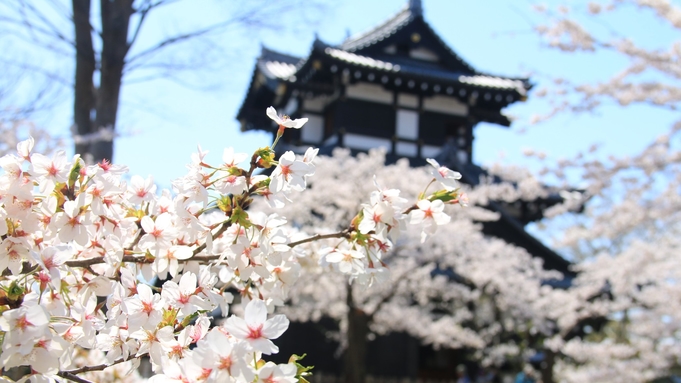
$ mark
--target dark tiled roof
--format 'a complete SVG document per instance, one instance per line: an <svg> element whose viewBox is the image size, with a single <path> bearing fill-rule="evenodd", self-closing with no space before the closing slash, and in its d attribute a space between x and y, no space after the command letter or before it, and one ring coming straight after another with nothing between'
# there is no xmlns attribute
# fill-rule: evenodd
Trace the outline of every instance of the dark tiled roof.
<svg viewBox="0 0 681 383"><path fill-rule="evenodd" d="M479 74L471 75L453 72L443 69L439 69L413 64L396 64L389 62L330 47L325 47L324 53L333 58L351 64L378 70L419 76L432 78L434 80L446 80L459 82L464 84L488 88L510 90L516 90L520 95L525 95L529 86L527 81Z"/></svg>
<svg viewBox="0 0 681 383"><path fill-rule="evenodd" d="M261 55L258 59L257 64L259 70L267 77L271 79L287 79L297 71L297 64L301 62L301 58L274 51L263 47L262 50Z"/></svg>
<svg viewBox="0 0 681 383"><path fill-rule="evenodd" d="M340 45L340 49L348 51L354 51L371 45L388 37L410 23L416 16L412 11L410 7L406 7L406 8L379 25L370 30L349 38Z"/></svg>
<svg viewBox="0 0 681 383"><path fill-rule="evenodd" d="M454 52L438 35L423 18L421 5L420 1L410 1L408 5L402 10L384 22L368 31L350 37L339 46L340 49L352 52L366 48L376 43L386 39L417 20L421 22L423 26L436 40L438 44L466 69L472 73L476 73L475 69Z"/></svg>
<svg viewBox="0 0 681 383"><path fill-rule="evenodd" d="M268 61L276 61L284 63L292 64L296 64L301 61L301 58L272 50L263 46L261 52L260 59Z"/></svg>

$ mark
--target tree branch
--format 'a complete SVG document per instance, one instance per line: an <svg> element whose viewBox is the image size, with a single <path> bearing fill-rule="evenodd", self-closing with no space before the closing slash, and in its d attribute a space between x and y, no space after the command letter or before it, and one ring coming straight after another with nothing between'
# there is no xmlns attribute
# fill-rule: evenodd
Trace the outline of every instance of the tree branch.
<svg viewBox="0 0 681 383"><path fill-rule="evenodd" d="M55 38L59 41L63 42L75 48L75 42L69 38L63 33L41 12L34 6L27 1L21 1L16 10L21 17L21 20L13 20L9 18L4 18L4 21L13 22L23 26L27 28L29 32L38 32L46 36ZM33 22L31 22L29 14L27 14L27 10L41 22L45 27L40 26Z"/></svg>
<svg viewBox="0 0 681 383"><path fill-rule="evenodd" d="M322 239L337 238L349 238L350 229L346 229L340 232L329 234L318 234L314 236L301 240L289 243L288 246L291 248L305 243L317 241Z"/></svg>
<svg viewBox="0 0 681 383"><path fill-rule="evenodd" d="M64 371L60 371L57 375L65 378L73 380L77 382L81 382L92 383L75 375L86 372L96 371L100 371L112 366L141 357L148 355L148 353L143 353L143 354L132 356L127 357L129 358L121 358L116 360L110 364L103 364L92 366L86 366L79 368L71 370ZM73 379L74 376L77 379ZM75 380L80 379L82 380Z"/></svg>
<svg viewBox="0 0 681 383"><path fill-rule="evenodd" d="M224 27L232 23L232 20L228 20L196 31L178 35L167 39L129 58L125 63L126 66L154 53L168 46L175 44L197 37L205 35L216 30Z"/></svg>
<svg viewBox="0 0 681 383"><path fill-rule="evenodd" d="M63 378L79 383L92 383L94 382L78 377L78 376L68 372L63 372L61 371L57 373L57 375Z"/></svg>
<svg viewBox="0 0 681 383"><path fill-rule="evenodd" d="M106 263L104 257L95 257L86 259L66 261L65 265L73 268L77 267L86 268L98 264ZM124 256L121 262L130 263L153 263L155 259L144 256ZM217 255L212 255L210 256L193 257L183 260L178 260L178 262L209 262L217 260L221 257ZM201 249L205 248L205 243L201 248Z"/></svg>
<svg viewBox="0 0 681 383"><path fill-rule="evenodd" d="M147 1L145 5L140 6L136 12L141 16L134 31L130 39L127 44L127 52L133 46L138 37L143 24L145 19L148 14L152 9L157 8L164 5L172 4L178 0L159 0L155 2L151 1Z"/></svg>

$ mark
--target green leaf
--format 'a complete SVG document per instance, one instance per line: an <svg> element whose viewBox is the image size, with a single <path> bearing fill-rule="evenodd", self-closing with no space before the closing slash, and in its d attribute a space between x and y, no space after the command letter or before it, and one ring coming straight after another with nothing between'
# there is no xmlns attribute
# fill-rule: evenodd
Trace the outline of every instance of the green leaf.
<svg viewBox="0 0 681 383"><path fill-rule="evenodd" d="M303 377L307 376L311 376L310 372L315 366L305 366L301 365L298 361L302 360L306 355L306 354L299 356L293 353L289 359L288 363L293 363L297 368L297 372L296 377L299 383L309 383L309 381Z"/></svg>
<svg viewBox="0 0 681 383"><path fill-rule="evenodd" d="M231 199L229 195L222 195L217 201L217 207L222 211L228 214L231 212L232 207L232 203Z"/></svg>
<svg viewBox="0 0 681 383"><path fill-rule="evenodd" d="M454 189L456 190L449 191L445 190L441 190L433 194L428 198L431 202L436 200L440 200L445 203L449 202L450 201L458 199L460 195L459 190L460 189Z"/></svg>
<svg viewBox="0 0 681 383"><path fill-rule="evenodd" d="M230 221L234 224L238 224L245 228L247 228L251 226L249 219L248 213L238 206L237 206L233 208L232 215L231 214Z"/></svg>
<svg viewBox="0 0 681 383"><path fill-rule="evenodd" d="M80 176L80 172L82 168L81 162L77 160L79 159L74 159L74 163L69 173L68 181L68 185L69 189L73 190L74 185Z"/></svg>

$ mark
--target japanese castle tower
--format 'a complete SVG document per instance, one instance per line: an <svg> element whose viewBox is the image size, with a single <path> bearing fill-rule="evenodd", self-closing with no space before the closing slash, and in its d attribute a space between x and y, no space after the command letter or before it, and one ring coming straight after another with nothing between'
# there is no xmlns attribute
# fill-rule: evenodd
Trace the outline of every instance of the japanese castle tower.
<svg viewBox="0 0 681 383"><path fill-rule="evenodd" d="M406 156L413 165L425 165L425 158L434 158L462 174L464 183L477 184L484 170L472 162L473 130L480 121L508 127L511 120L501 112L503 108L513 103L525 100L532 85L527 78L498 77L478 71L456 54L435 32L424 19L421 0L411 0L403 10L369 31L349 38L339 45L329 45L316 38L308 56L301 58L263 48L255 66L248 92L237 115L242 131L259 130L275 133L277 128L264 112L269 105L293 118L308 117L308 123L299 130L287 129L280 143L282 149L300 152L311 146L320 147L320 153L329 154L334 147L346 147L358 152L377 147L386 148L389 162ZM523 227L528 223L542 218L544 208L558 201L557 195L549 198L528 202L508 204L491 202L489 208L501 214L500 221L485 223L485 232L527 249L532 254L543 259L545 267L570 275L569 263L526 232Z"/></svg>
<svg viewBox="0 0 681 383"><path fill-rule="evenodd" d="M421 0L411 0L403 10L369 31L349 38L338 45L330 45L316 38L307 57L300 58L263 48L254 69L250 86L237 116L243 131L258 130L276 133L277 127L263 112L270 106L294 118L308 117L308 122L300 130L288 129L279 142L283 149L301 153L309 146L320 147L320 153L329 154L334 147L346 147L357 153L377 147L386 148L388 162L407 157L412 165L426 165L425 159L431 157L461 173L463 182L474 186L486 172L472 162L474 127L482 121L508 127L511 121L502 113L502 109L516 102L525 100L532 86L528 79L495 76L478 71L456 54L433 30L424 19ZM453 369L466 356L453 350L435 350L402 333L379 337L370 344L372 360L370 373L376 376L435 377L455 377ZM546 283L568 286L573 275L568 262L525 231L525 225L542 218L544 209L561 200L555 193L547 198L515 203L490 202L488 208L500 214L500 220L483 224L483 232L524 248L532 255L542 259L545 268L563 272L565 279ZM336 352L337 344L329 341L316 325L292 323L290 330L277 342L286 355L304 350L317 371L340 373L338 360L322 357Z"/></svg>

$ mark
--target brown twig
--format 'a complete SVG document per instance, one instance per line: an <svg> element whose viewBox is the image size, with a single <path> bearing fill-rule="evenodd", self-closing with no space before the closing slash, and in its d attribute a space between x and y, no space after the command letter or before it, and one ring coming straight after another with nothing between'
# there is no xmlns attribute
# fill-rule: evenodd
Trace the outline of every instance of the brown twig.
<svg viewBox="0 0 681 383"><path fill-rule="evenodd" d="M346 229L340 232L329 234L318 234L308 238L286 244L291 248L306 243L315 241L323 239L336 238L349 238L350 234L350 229Z"/></svg>
<svg viewBox="0 0 681 383"><path fill-rule="evenodd" d="M68 372L61 372L61 371L57 373L57 375L68 380L79 383L93 383L92 381L84 379L73 374Z"/></svg>
<svg viewBox="0 0 681 383"><path fill-rule="evenodd" d="M87 268L93 265L98 264L105 263L104 257L97 257L88 259L74 260L65 262L65 265L74 268L78 267ZM153 263L154 259L143 256L124 256L121 262L132 263ZM214 261L219 259L219 255L213 255L209 256L194 257L183 260L178 260L178 262L190 262L194 261L203 262L207 262Z"/></svg>
<svg viewBox="0 0 681 383"><path fill-rule="evenodd" d="M57 375L65 378L73 380L77 382L81 382L92 383L75 375L86 372L96 371L100 371L112 366L144 356L145 356L149 353L142 353L144 354L130 356L127 358L121 358L116 360L110 364L103 364L92 366L84 366L76 369L65 371L60 371Z"/></svg>
<svg viewBox="0 0 681 383"><path fill-rule="evenodd" d="M231 225L231 222L224 222L218 231L213 234L212 235L212 239L214 240L224 233ZM199 246L195 249L194 248L193 254L196 255L202 251L206 248L206 244L205 242ZM215 256L207 256L204 258L210 258ZM189 259L188 260L196 259L193 257Z"/></svg>

